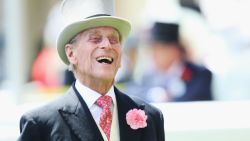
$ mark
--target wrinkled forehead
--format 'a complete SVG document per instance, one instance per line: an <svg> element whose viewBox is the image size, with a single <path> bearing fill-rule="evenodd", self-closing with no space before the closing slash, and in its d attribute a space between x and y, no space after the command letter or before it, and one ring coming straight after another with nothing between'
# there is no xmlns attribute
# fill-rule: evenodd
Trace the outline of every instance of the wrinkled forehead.
<svg viewBox="0 0 250 141"><path fill-rule="evenodd" d="M109 26L102 26L100 27L96 27L87 29L82 32L85 34L96 35L100 35L104 34L105 36L105 34L110 35L112 35L120 37L120 34L117 29L114 28Z"/></svg>

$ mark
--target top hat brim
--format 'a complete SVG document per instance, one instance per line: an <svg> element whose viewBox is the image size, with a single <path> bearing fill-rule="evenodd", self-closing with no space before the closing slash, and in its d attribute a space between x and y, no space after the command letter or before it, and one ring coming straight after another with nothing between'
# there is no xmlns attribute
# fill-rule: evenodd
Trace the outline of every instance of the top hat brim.
<svg viewBox="0 0 250 141"><path fill-rule="evenodd" d="M124 40L128 35L131 29L131 25L130 24L127 20L113 16L101 16L99 17L95 17L84 19L85 20L75 22L66 26L59 35L58 39L57 40L57 50L60 57L64 63L68 65L69 63L67 56L65 52L65 45L75 36L79 33L87 29L94 28L94 27L109 26L114 28L118 31L121 36L121 41L125 41Z"/></svg>

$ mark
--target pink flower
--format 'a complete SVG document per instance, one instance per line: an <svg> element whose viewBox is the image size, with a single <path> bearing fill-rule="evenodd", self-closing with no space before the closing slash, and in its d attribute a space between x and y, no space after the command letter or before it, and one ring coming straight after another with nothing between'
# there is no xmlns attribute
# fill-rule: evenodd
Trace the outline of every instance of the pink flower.
<svg viewBox="0 0 250 141"><path fill-rule="evenodd" d="M142 128L143 128L147 126L146 119L147 121L147 115L145 115L145 112L143 110L139 109L131 109L133 110L129 110L126 115L126 119L128 126L129 124L131 128L137 130L135 129Z"/></svg>

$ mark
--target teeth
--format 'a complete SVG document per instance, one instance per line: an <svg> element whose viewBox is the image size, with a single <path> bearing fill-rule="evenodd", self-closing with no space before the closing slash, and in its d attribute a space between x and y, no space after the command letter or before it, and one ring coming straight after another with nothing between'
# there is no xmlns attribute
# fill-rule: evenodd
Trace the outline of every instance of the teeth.
<svg viewBox="0 0 250 141"><path fill-rule="evenodd" d="M111 64L113 62L113 58L104 56L100 56L102 57L98 57L96 60L100 63Z"/></svg>
<svg viewBox="0 0 250 141"><path fill-rule="evenodd" d="M110 61L111 63L112 59L113 58L103 56L102 57L98 57L97 60L97 61L104 60L104 59Z"/></svg>

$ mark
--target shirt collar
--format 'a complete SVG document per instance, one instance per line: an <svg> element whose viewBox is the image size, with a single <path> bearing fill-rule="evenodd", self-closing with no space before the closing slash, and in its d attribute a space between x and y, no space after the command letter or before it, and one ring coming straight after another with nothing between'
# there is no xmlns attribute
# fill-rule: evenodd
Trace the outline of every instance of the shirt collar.
<svg viewBox="0 0 250 141"><path fill-rule="evenodd" d="M75 86L79 93L86 103L89 109L94 104L98 98L102 96L101 94L93 90L82 84L81 84L79 80L76 80ZM116 105L116 100L114 91L114 87L113 85L105 95L107 95L111 97L114 105Z"/></svg>

